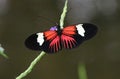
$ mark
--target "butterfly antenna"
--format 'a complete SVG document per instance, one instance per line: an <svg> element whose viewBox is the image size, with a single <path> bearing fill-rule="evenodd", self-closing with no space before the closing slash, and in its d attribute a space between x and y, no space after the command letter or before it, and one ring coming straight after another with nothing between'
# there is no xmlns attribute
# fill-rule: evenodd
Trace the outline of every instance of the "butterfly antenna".
<svg viewBox="0 0 120 79"><path fill-rule="evenodd" d="M56 26L59 26L58 22L57 24L56 22Z"/></svg>

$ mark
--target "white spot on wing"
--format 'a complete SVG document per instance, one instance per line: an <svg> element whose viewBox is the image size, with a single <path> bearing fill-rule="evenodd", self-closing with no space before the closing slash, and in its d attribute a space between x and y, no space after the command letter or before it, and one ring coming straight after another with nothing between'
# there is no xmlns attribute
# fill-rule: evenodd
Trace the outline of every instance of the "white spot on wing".
<svg viewBox="0 0 120 79"><path fill-rule="evenodd" d="M83 37L85 36L84 32L85 33L84 27L83 29L83 24L79 24L77 25L76 26L78 33L79 34Z"/></svg>
<svg viewBox="0 0 120 79"><path fill-rule="evenodd" d="M38 37L37 38L37 42L38 42L40 46L44 43L44 38L43 33L37 33Z"/></svg>

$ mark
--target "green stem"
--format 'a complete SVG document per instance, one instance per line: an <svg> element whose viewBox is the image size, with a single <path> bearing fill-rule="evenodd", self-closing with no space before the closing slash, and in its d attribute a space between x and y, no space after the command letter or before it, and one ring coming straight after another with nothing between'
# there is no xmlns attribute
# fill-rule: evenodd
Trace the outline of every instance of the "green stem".
<svg viewBox="0 0 120 79"><path fill-rule="evenodd" d="M64 20L67 12L67 8L68 0L66 0L63 10L62 15L61 13L60 24L60 28L62 29L64 24Z"/></svg>
<svg viewBox="0 0 120 79"><path fill-rule="evenodd" d="M89 79L87 77L87 73L85 65L85 63L80 63L78 67L78 73L79 79Z"/></svg>
<svg viewBox="0 0 120 79"><path fill-rule="evenodd" d="M21 79L29 74L37 63L37 62L41 60L41 59L45 54L45 52L43 50L32 62L28 68L22 73L17 77L15 78L17 79Z"/></svg>

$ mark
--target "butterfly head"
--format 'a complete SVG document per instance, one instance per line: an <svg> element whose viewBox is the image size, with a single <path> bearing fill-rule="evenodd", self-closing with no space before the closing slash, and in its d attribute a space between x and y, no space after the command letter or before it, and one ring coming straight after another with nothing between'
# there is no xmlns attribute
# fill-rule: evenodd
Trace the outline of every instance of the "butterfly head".
<svg viewBox="0 0 120 79"><path fill-rule="evenodd" d="M54 26L50 28L50 30L55 31L59 30L58 29L57 26Z"/></svg>
<svg viewBox="0 0 120 79"><path fill-rule="evenodd" d="M51 27L50 30L55 31L59 31L60 30L60 26L58 24L56 25Z"/></svg>

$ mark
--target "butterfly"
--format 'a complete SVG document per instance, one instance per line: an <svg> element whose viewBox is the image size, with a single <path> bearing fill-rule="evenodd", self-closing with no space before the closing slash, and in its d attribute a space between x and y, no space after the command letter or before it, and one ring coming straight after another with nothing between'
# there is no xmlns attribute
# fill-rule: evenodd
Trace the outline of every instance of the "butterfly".
<svg viewBox="0 0 120 79"><path fill-rule="evenodd" d="M71 25L64 27L62 30L59 25L54 26L52 27L48 30L43 32L35 33L29 36L25 41L25 43L26 47L27 47L33 50L41 50L46 52L47 53L54 53L59 51L63 48L67 49L71 49L77 47L86 40L90 39L91 38L96 35L98 29L96 25L89 23L85 23L81 24Z"/></svg>

